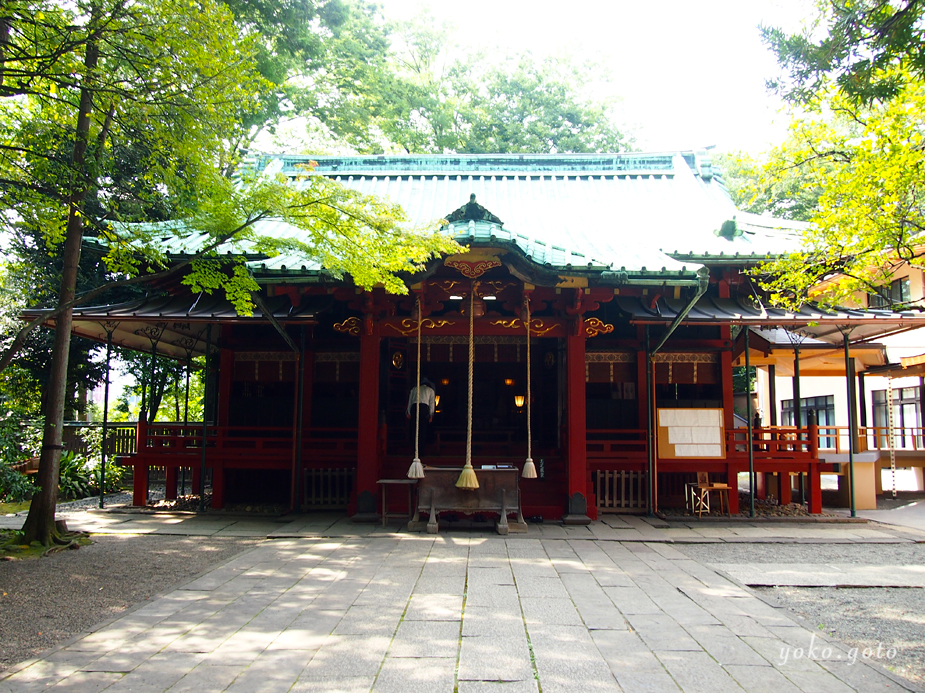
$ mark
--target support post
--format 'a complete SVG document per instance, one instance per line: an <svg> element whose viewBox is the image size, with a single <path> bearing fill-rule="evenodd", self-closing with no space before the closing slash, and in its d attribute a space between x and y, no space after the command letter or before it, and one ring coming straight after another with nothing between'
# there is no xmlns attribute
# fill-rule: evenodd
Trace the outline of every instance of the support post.
<svg viewBox="0 0 925 693"><path fill-rule="evenodd" d="M304 325L300 331L300 346L297 363L295 408L293 419L293 442L294 446L293 455L293 466L291 478L291 491L290 510L301 510L303 492L302 475L302 423L304 399L304 363L306 339Z"/></svg>
<svg viewBox="0 0 925 693"><path fill-rule="evenodd" d="M589 524L591 520L588 514L588 500L586 422L585 342L585 336L582 329L581 316L577 316L575 329L570 329L566 341L567 419L568 441L568 508L563 520L566 524Z"/></svg>
<svg viewBox="0 0 925 693"><path fill-rule="evenodd" d="M652 375L654 362L650 357L650 328L646 324L645 329L646 397L648 475L647 494L647 515L653 517L655 512L654 508L655 466L655 450L654 407L655 403L653 379Z"/></svg>
<svg viewBox="0 0 925 693"><path fill-rule="evenodd" d="M183 438L188 437L189 411L190 372L192 367L192 348L186 350L187 362L187 366L185 376L185 392L184 415ZM184 465L181 469L180 487L179 496L185 496L186 476L186 468Z"/></svg>
<svg viewBox="0 0 925 693"><path fill-rule="evenodd" d="M378 447L377 443L378 435L379 382L380 366L380 348L381 338L378 325L369 320L360 337L360 357L357 466L356 477L356 513L351 519L355 522L378 522L380 519L377 501L379 470Z"/></svg>
<svg viewBox="0 0 925 693"><path fill-rule="evenodd" d="M747 446L749 466L749 501L750 517L755 518L755 508L756 480L754 461L753 429L750 375L750 349L749 342L750 328L745 326L744 348L745 352L746 408L747 432Z"/></svg>
<svg viewBox="0 0 925 693"><path fill-rule="evenodd" d="M778 426L778 410L776 390L776 368L774 364L769 364L768 369L769 406L769 425L773 427Z"/></svg>
<svg viewBox="0 0 925 693"><path fill-rule="evenodd" d="M105 472L107 460L108 426L108 409L111 366L112 336L113 330L106 325L107 343L105 369L104 400L103 413L101 451L100 476L100 485L99 508L104 509L105 479Z"/></svg>
<svg viewBox="0 0 925 693"><path fill-rule="evenodd" d="M856 407L853 384L851 376L851 368L849 348L849 331L843 332L844 340L844 354L848 401L849 448L849 478L850 514L852 518L856 517L854 462L855 442L857 431L855 417Z"/></svg>
<svg viewBox="0 0 925 693"><path fill-rule="evenodd" d="M814 410L809 410L807 418L807 426L809 433L809 446L811 458L807 475L800 474L805 479L801 485L802 500L808 505L809 514L818 514L822 512L821 478L819 468L819 430ZM809 487L809 492L807 495L806 488L807 483Z"/></svg>
<svg viewBox="0 0 925 693"><path fill-rule="evenodd" d="M199 512L204 512L205 508L204 501L205 482L207 458L207 445L208 421L210 388L211 348L212 326L209 322L206 331L205 362L204 381L203 412L202 434L201 441L201 462L198 481L199 503Z"/></svg>
<svg viewBox="0 0 925 693"><path fill-rule="evenodd" d="M793 399L794 403L793 410L795 427L799 429L802 425L801 397L800 390L800 352L799 347L794 345L794 364L793 387Z"/></svg>

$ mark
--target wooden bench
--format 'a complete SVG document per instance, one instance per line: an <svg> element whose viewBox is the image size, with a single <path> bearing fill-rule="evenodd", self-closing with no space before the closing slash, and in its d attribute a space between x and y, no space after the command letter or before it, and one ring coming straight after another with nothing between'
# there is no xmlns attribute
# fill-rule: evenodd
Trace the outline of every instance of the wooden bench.
<svg viewBox="0 0 925 693"><path fill-rule="evenodd" d="M466 514L497 513L496 531L503 536L511 532L527 532L527 527L521 512L519 482L520 470L516 468L506 469L475 469L480 488L472 490L459 489L455 485L462 468L425 467L425 477L418 482L418 498L413 517L408 526L409 531L420 531L426 528L427 533L436 534L438 530L438 515L442 512L454 512ZM426 523L420 519L420 512L428 513L428 519ZM517 518L510 523L507 517L513 513Z"/></svg>

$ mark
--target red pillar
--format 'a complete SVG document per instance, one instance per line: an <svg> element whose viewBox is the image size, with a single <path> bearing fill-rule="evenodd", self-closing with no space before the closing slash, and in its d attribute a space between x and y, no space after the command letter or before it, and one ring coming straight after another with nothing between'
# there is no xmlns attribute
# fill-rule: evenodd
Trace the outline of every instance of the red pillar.
<svg viewBox="0 0 925 693"><path fill-rule="evenodd" d="M756 499L766 500L768 491L766 474L761 472L756 472Z"/></svg>
<svg viewBox="0 0 925 693"><path fill-rule="evenodd" d="M781 505L789 505L792 501L792 487L791 485L792 479L789 472L783 472L779 472L779 492L780 494L779 501Z"/></svg>
<svg viewBox="0 0 925 693"><path fill-rule="evenodd" d="M724 426L726 430L733 430L735 427L734 410L734 395L732 371L732 354L728 351L720 352L721 379L723 392Z"/></svg>
<svg viewBox="0 0 925 693"><path fill-rule="evenodd" d="M165 500L173 500L177 498L178 484L177 485L179 468L175 466L169 466L165 468Z"/></svg>
<svg viewBox="0 0 925 693"><path fill-rule="evenodd" d="M812 459L807 476L807 482L809 486L809 497L808 510L810 514L820 514L822 510L821 477L818 460L819 442L819 428L817 424L813 424L808 427L808 436L809 440L808 445Z"/></svg>
<svg viewBox="0 0 925 693"><path fill-rule="evenodd" d="M567 422L568 498L568 512L563 518L566 524L588 524L591 520L588 513L588 477L586 435L586 392L585 369L585 336L581 328L583 324L579 315L575 327L566 338Z"/></svg>
<svg viewBox="0 0 925 693"><path fill-rule="evenodd" d="M231 399L231 391L233 383L234 363L234 353L229 349L220 349L220 355L219 368L217 406L217 422L220 427L228 426L229 420L229 407L227 406Z"/></svg>
<svg viewBox="0 0 925 693"><path fill-rule="evenodd" d="M145 465L137 463L133 465L133 506L145 506L147 503L148 481L148 465ZM136 425L136 454L145 454L147 446L147 434L148 424L144 419L140 419Z"/></svg>
<svg viewBox="0 0 925 693"><path fill-rule="evenodd" d="M379 520L377 501L379 470L379 459L377 442L379 426L378 416L379 404L380 337L378 325L367 319L366 325L360 336L360 356L358 430L358 451L356 475L356 514L351 518L356 522L373 522Z"/></svg>
<svg viewBox="0 0 925 693"><path fill-rule="evenodd" d="M197 496L199 493L201 476L201 467L198 463L191 466L191 470L190 493Z"/></svg>
<svg viewBox="0 0 925 693"><path fill-rule="evenodd" d="M735 464L727 463L727 484L731 487L728 495L729 505L729 510L731 515L736 515L740 512L738 489L738 468Z"/></svg>
<svg viewBox="0 0 925 693"><path fill-rule="evenodd" d="M212 492L211 507L214 509L222 509L224 506L225 478L224 469L217 456L213 464L212 479Z"/></svg>

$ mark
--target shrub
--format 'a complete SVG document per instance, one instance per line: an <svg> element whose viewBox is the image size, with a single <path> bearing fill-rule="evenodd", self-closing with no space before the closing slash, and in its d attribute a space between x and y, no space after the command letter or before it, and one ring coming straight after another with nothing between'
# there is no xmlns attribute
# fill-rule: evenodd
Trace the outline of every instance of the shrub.
<svg viewBox="0 0 925 693"><path fill-rule="evenodd" d="M17 502L31 498L37 489L33 484L28 476L15 470L8 464L4 463L0 463L0 502Z"/></svg>
<svg viewBox="0 0 925 693"><path fill-rule="evenodd" d="M93 492L93 485L90 471L86 465L86 459L82 456L77 455L72 451L67 451L61 456L59 479L59 494L64 499L79 499L89 497Z"/></svg>
<svg viewBox="0 0 925 693"><path fill-rule="evenodd" d="M121 488L121 484L126 468L116 465L111 459L107 459L105 470L105 484L104 493L118 492ZM98 494L100 489L100 465L98 463L91 465L92 482L94 494Z"/></svg>

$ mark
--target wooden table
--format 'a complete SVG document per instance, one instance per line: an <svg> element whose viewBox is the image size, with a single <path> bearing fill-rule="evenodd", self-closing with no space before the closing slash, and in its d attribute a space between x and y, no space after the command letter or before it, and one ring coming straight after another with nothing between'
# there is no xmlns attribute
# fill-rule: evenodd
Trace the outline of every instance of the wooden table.
<svg viewBox="0 0 925 693"><path fill-rule="evenodd" d="M381 479L376 482L382 486L382 524L385 528L389 517L387 499L387 490L390 486L397 485L402 485L407 486L408 492L408 505L409 511L406 517L410 517L413 507L413 490L418 481L417 479L411 479L405 478L403 479Z"/></svg>
<svg viewBox="0 0 925 693"><path fill-rule="evenodd" d="M419 531L426 527L427 532L435 534L438 530L438 516L440 512L457 512L465 514L496 513L499 517L496 524L496 531L504 536L510 532L527 532L527 526L522 516L519 485L520 470L516 468L504 469L475 469L479 489L466 490L455 487L462 468L425 467L425 477L418 481L418 499L413 517L408 525L409 531ZM421 511L428 513L428 520L425 524L420 518ZM516 514L516 519L512 522L508 521L508 514Z"/></svg>

